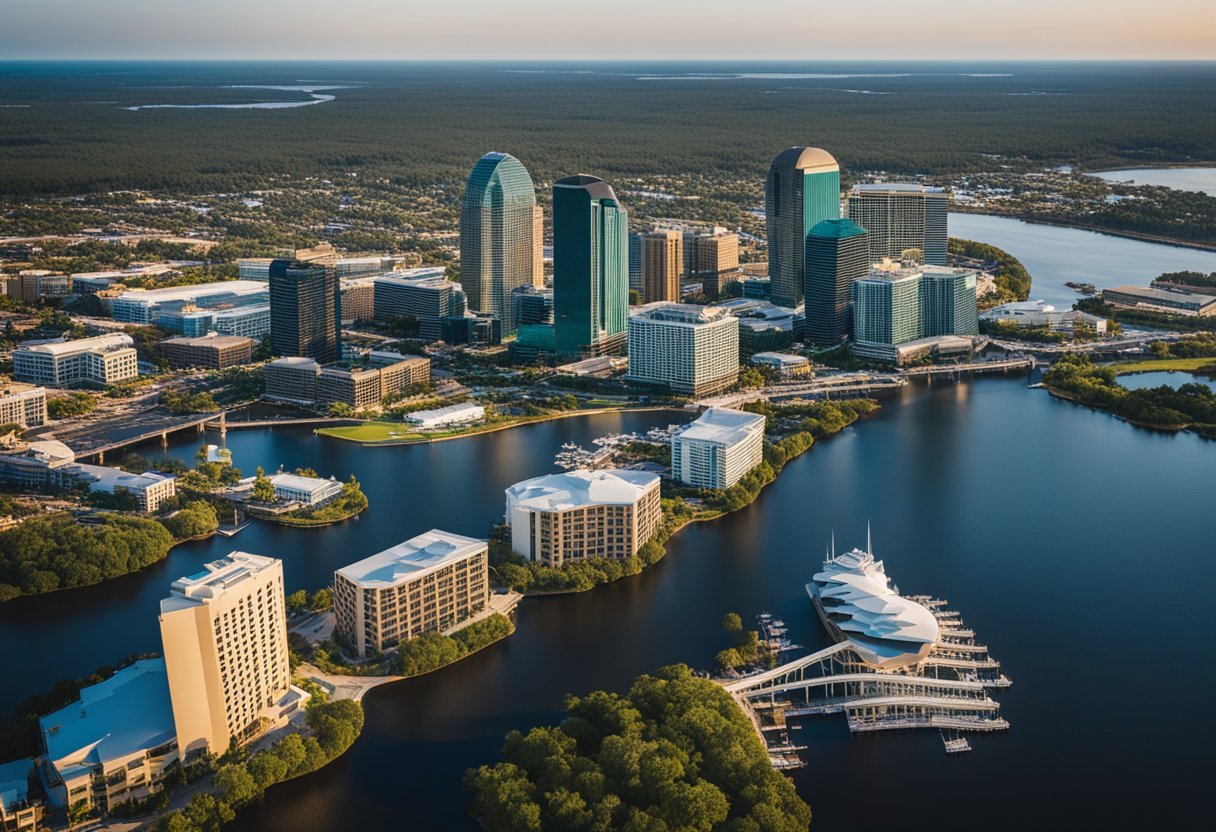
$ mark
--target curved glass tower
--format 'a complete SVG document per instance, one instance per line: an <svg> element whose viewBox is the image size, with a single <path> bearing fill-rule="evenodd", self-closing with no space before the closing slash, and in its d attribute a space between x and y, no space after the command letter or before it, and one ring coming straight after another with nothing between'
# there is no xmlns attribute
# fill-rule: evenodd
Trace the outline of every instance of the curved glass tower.
<svg viewBox="0 0 1216 832"><path fill-rule="evenodd" d="M553 187L554 309L556 353L565 356L594 355L618 352L624 347L628 304L628 216L611 187L599 177L582 174L559 179Z"/></svg>
<svg viewBox="0 0 1216 832"><path fill-rule="evenodd" d="M534 259L540 243L535 237L535 191L530 175L517 159L507 153L491 152L480 158L470 173L462 206L460 237L461 261L461 281L470 310L494 315L498 318L504 335L516 331L517 324L511 305L511 292L516 288L533 284Z"/></svg>
<svg viewBox="0 0 1216 832"><path fill-rule="evenodd" d="M814 226L823 220L840 218L840 179L838 162L827 151L810 147L793 147L783 151L772 160L766 183L766 217L772 302L778 306L795 307L803 298L805 248L807 235Z"/></svg>

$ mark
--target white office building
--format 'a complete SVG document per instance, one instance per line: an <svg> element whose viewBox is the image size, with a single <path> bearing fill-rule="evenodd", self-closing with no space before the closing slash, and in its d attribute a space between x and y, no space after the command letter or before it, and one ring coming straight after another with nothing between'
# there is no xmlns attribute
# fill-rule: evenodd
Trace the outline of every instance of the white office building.
<svg viewBox="0 0 1216 832"><path fill-rule="evenodd" d="M13 351L13 375L17 380L49 387L65 386L80 381L91 381L101 384L112 384L136 377L138 373L138 361L133 339L125 333L115 333L94 337L18 348Z"/></svg>
<svg viewBox="0 0 1216 832"><path fill-rule="evenodd" d="M672 438L672 478L698 488L726 489L734 485L763 459L765 420L763 415L717 407L707 409L698 419L680 429Z"/></svg>
<svg viewBox="0 0 1216 832"><path fill-rule="evenodd" d="M720 392L732 386L738 379L739 321L725 309L678 303L655 303L643 307L628 318L629 381L660 386L675 394L700 397Z"/></svg>
<svg viewBox="0 0 1216 832"><path fill-rule="evenodd" d="M343 484L334 479L316 478L284 473L273 474L268 478L273 486L277 500L301 503L306 506L313 506L326 503L338 497L342 492Z"/></svg>
<svg viewBox="0 0 1216 832"><path fill-rule="evenodd" d="M78 463L62 470L62 476L74 477L87 483L90 491L114 494L129 493L135 498L142 512L155 512L164 501L175 497L176 479L173 475L150 471L140 474L130 473L116 468Z"/></svg>
<svg viewBox="0 0 1216 832"><path fill-rule="evenodd" d="M110 301L111 314L116 320L137 324L151 324L161 315L191 307L200 309L265 304L269 302L268 283L254 280L236 280L148 290L134 290L123 293Z"/></svg>
<svg viewBox="0 0 1216 832"><path fill-rule="evenodd" d="M480 421L485 418L485 410L484 406L469 402L436 409L419 411L407 414L405 418L410 424L423 429L430 429L447 426L470 424Z"/></svg>
<svg viewBox="0 0 1216 832"><path fill-rule="evenodd" d="M1053 306L1041 300L1036 301L1014 302L1001 305L988 310L979 315L979 320L984 321L1007 323L1022 328L1044 328L1056 331L1070 332L1078 325L1091 328L1097 334L1106 334L1108 322L1105 318L1076 310L1059 311Z"/></svg>

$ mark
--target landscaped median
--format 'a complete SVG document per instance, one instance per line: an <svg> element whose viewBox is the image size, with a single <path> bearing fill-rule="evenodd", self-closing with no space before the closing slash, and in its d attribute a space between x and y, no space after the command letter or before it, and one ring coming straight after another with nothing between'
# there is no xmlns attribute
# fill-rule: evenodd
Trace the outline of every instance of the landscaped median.
<svg viewBox="0 0 1216 832"><path fill-rule="evenodd" d="M638 573L662 559L666 553L665 543L688 523L715 519L750 505L767 485L775 480L787 463L810 449L815 440L830 437L860 418L877 410L878 403L867 398L835 402L809 402L773 404L763 401L745 404L742 409L766 415L766 439L763 460L731 488L720 490L690 488L671 481L662 483L662 521L654 536L640 548L635 556L623 559L589 558L555 567L526 560L512 551L501 527L491 535L490 552L491 563L501 583L526 595L558 594L585 591Z"/></svg>

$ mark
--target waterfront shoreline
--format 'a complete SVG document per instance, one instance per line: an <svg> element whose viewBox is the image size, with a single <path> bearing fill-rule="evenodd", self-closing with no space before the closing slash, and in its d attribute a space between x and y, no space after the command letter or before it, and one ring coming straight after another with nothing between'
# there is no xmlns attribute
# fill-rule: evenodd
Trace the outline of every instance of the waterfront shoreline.
<svg viewBox="0 0 1216 832"><path fill-rule="evenodd" d="M1191 241L1139 232L1119 230L1096 226L1088 226L1075 223L1050 220L1038 217L1030 218L1014 213L994 213L990 211L971 210L956 205L951 207L951 213L995 217L1020 221L1029 224L1067 228L1115 237L1120 237L1143 242L1208 252L1216 252L1216 243L1206 243L1198 241Z"/></svg>

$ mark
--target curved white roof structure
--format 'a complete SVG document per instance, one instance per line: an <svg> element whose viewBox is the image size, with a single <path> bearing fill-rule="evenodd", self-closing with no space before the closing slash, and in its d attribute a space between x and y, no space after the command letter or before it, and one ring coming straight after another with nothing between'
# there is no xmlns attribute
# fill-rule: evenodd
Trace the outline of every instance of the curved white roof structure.
<svg viewBox="0 0 1216 832"><path fill-rule="evenodd" d="M885 669L897 668L916 663L923 659L937 642L939 630L935 616L925 607L898 595L890 586L882 561L876 561L870 553L855 549L840 556L830 557L806 588L826 628L835 636L849 641L866 663Z"/></svg>
<svg viewBox="0 0 1216 832"><path fill-rule="evenodd" d="M537 477L516 484L506 490L508 513L512 507L530 510L553 511L594 504L634 505L659 479L655 474L641 471L608 469L604 470L579 470Z"/></svg>

